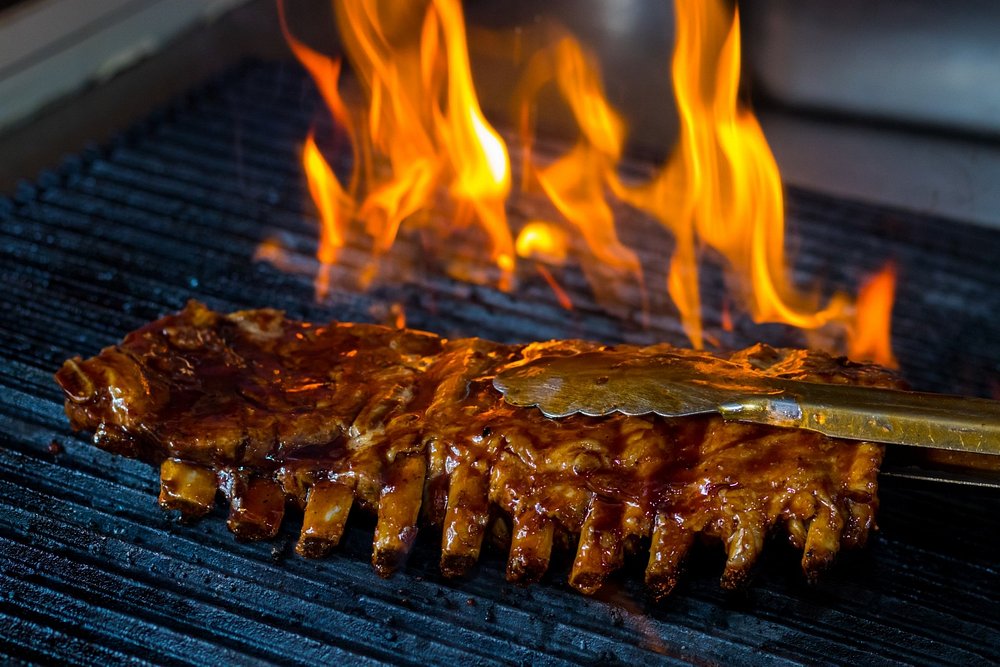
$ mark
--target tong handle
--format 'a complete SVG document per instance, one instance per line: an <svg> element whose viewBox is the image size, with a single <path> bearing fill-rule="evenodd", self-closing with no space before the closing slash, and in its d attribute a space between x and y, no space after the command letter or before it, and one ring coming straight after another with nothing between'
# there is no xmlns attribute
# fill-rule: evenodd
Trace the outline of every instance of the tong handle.
<svg viewBox="0 0 1000 667"><path fill-rule="evenodd" d="M984 399L897 391L878 388L823 384L783 380L768 380L772 393L750 393L736 397L719 406L724 419L817 431L831 437L985 454L1000 455L1000 402Z"/></svg>

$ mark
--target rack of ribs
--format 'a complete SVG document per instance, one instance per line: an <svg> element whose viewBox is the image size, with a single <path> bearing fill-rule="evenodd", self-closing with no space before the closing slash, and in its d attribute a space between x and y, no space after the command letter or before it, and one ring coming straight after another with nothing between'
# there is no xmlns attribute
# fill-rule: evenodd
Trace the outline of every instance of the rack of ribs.
<svg viewBox="0 0 1000 667"><path fill-rule="evenodd" d="M802 568L813 579L841 548L863 545L874 522L882 445L834 440L812 432L733 423L711 416L672 419L626 416L546 418L539 410L507 405L491 383L498 370L545 355L567 355L609 347L579 340L510 345L473 338L448 340L429 333L350 323L313 324L289 320L279 311L265 309L219 314L193 301L184 310L148 324L91 359L72 358L57 372L72 428L93 432L96 446L161 466L160 504L193 519L213 509L219 491L230 505L228 528L241 539L265 539L276 535L289 502L303 508L303 524L296 548L303 557L320 557L338 544L354 505L377 514L372 562L379 575L389 576L404 560L421 525L441 530L441 570L450 577L465 574L477 561L485 539L508 547L507 578L530 583L545 574L554 548L576 548L568 582L583 593L594 593L629 553L649 549L645 580L655 597L666 596L674 586L685 554L697 538L721 543L728 554L721 585L729 589L744 583L769 534L782 533L803 553ZM812 352L757 346L722 357L752 373L822 382L897 387L901 382L886 370ZM684 354L684 350L661 346L613 348L634 355Z"/></svg>

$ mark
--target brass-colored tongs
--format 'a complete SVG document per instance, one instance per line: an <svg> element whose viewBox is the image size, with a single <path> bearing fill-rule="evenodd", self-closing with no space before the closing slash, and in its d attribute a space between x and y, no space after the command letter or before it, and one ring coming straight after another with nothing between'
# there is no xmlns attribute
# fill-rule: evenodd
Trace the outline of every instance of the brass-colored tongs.
<svg viewBox="0 0 1000 667"><path fill-rule="evenodd" d="M947 451L943 455L896 457L904 463L896 475L1000 487L1000 401L857 386L799 381L748 373L743 367L708 355L687 352L683 354L627 355L611 351L544 357L500 372L493 384L515 406L537 406L547 417L560 418L576 413L598 416L619 412L629 415L656 414L671 418L717 412L726 420L811 430L833 437ZM926 461L934 461L934 467L944 470L927 470Z"/></svg>

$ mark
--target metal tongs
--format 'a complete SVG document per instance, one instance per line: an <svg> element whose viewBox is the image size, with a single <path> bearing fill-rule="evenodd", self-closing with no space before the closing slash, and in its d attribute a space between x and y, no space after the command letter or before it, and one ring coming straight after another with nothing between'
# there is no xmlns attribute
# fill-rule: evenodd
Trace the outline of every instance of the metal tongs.
<svg viewBox="0 0 1000 667"><path fill-rule="evenodd" d="M537 406L548 417L559 418L578 413L596 417L618 412L628 415L658 414L667 418L716 413L726 420L810 430L832 437L938 450L919 456L911 454L889 456L902 464L884 472L906 477L1000 487L1000 401L838 384L822 384L748 373L740 366L711 356L694 353L635 356L610 351L543 357L498 373L493 382L508 403L519 406Z"/></svg>

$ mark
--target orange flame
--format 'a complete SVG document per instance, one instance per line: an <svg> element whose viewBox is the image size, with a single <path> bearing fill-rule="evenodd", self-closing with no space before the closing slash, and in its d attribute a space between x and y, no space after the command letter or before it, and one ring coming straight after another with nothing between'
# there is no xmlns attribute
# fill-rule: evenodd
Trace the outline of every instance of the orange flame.
<svg viewBox="0 0 1000 667"><path fill-rule="evenodd" d="M310 132L303 150L302 160L311 196L317 206L320 216L320 239L317 256L321 266L316 278L315 291L317 298L325 298L329 289L329 268L337 260L340 249L344 246L346 226L351 216L352 203L340 186L339 182L316 145L314 137Z"/></svg>
<svg viewBox="0 0 1000 667"><path fill-rule="evenodd" d="M566 261L569 247L569 241L565 232L560 228L550 223L538 221L533 221L526 224L518 235L515 245L517 255L524 258L536 258L546 263L560 265Z"/></svg>
<svg viewBox="0 0 1000 667"><path fill-rule="evenodd" d="M825 308L817 308L815 299L798 292L790 280L785 262L783 197L779 171L755 116L738 101L740 62L740 37L738 13L727 11L723 2L695 0L676 0L677 19L676 44L672 66L673 84L680 117L680 138L674 154L654 180L639 187L619 186L619 194L630 203L655 215L674 235L676 244L668 276L668 291L680 311L684 326L695 347L702 344L701 303L697 264L700 247L710 247L726 259L732 281L744 292L740 295L755 322L783 322L809 330L846 317L849 300L837 294Z"/></svg>
<svg viewBox="0 0 1000 667"><path fill-rule="evenodd" d="M570 245L569 239L565 231L554 224L540 221L531 221L526 224L518 235L515 244L517 255L524 258L536 258L536 270L549 285L562 308L572 310L572 301L567 293L559 284L552 273L545 265L562 265L567 261Z"/></svg>
<svg viewBox="0 0 1000 667"><path fill-rule="evenodd" d="M625 123L606 100L596 64L571 37L562 37L551 48L538 52L529 63L519 93L521 100L521 137L524 147L524 168L525 188L529 187L532 178L583 240L588 255L581 258L600 299L602 282L594 273L595 266L613 274L632 276L641 286L641 266L635 252L622 244L617 235L613 213L606 192L621 156L625 133ZM580 132L579 140L570 151L543 167L532 162L533 131L532 104L540 89L553 80L569 106Z"/></svg>
<svg viewBox="0 0 1000 667"><path fill-rule="evenodd" d="M395 302L390 306L390 313L392 316L392 325L397 329L404 329L406 326L406 319L405 308L401 303Z"/></svg>
<svg viewBox="0 0 1000 667"><path fill-rule="evenodd" d="M617 237L613 198L653 215L675 239L665 286L692 344L700 348L708 337L701 322L700 259L708 254L722 259L735 294L722 303L724 329L732 329L732 308L742 308L757 322L783 322L805 330L833 327L846 333L851 354L893 364L888 331L895 273L889 268L864 288L856 305L848 295L837 293L825 304L793 283L786 256L783 191L778 168L755 116L739 99L740 45L739 15L725 0L675 0L677 29L671 75L680 118L680 135L676 148L659 172L646 183L625 182L618 174L625 142L625 122L606 99L597 64L576 41L564 34L529 59L519 89L523 167L521 190L543 192L561 220L529 222L514 239L504 210L512 182L508 147L482 114L473 83L461 6L458 0L403 3L386 0L336 0L335 8L345 49L364 92L364 109L347 106L337 88L341 63L312 51L283 29L295 54L314 78L336 122L346 128L355 161L349 186L342 185L310 135L303 150L303 163L321 221L316 291L321 297L329 287L329 268L336 260L356 219L370 237L375 255L389 252L403 223L432 227L442 237L465 227L486 236L490 261L500 270L499 286L509 288L515 275L517 257L530 258L566 308L572 305L546 266L563 265L573 256L582 266L602 304L619 281L634 281L645 298L642 267L637 254ZM551 160L539 161L534 154L534 100L549 83L560 92L580 131L573 148ZM450 211L450 226L435 212Z"/></svg>
<svg viewBox="0 0 1000 667"><path fill-rule="evenodd" d="M895 369L898 365L891 348L891 320L897 275L894 264L889 264L861 287L856 306L857 313L855 327L850 338L848 354L851 358L859 360L872 360Z"/></svg>
<svg viewBox="0 0 1000 667"><path fill-rule="evenodd" d="M439 209L438 192L446 192L455 210L455 222L462 227L476 221L490 240L490 259L501 269L500 286L509 289L515 267L514 242L506 220L505 202L510 189L509 158L505 144L483 116L473 87L461 7L457 0L432 0L425 5L355 0L334 3L346 49L369 102L363 112L350 113L336 87L340 63L315 52L294 38L282 22L290 47L315 80L335 120L346 128L353 148L355 169L350 187L343 187L310 138L303 157L313 199L319 210L323 226L317 256L325 270L336 259L349 220L355 213L372 239L375 253L382 254L391 249L401 225L419 212ZM317 276L317 295L324 295L329 279ZM409 27L422 20L419 35Z"/></svg>

